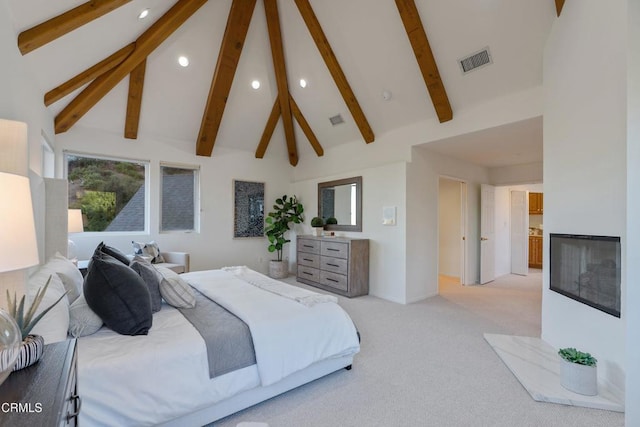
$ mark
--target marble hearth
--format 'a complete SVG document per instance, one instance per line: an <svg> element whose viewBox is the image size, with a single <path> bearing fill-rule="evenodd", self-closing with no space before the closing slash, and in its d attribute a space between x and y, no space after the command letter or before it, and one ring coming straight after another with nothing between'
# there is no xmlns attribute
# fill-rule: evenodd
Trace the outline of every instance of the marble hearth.
<svg viewBox="0 0 640 427"><path fill-rule="evenodd" d="M516 377L534 400L538 401L600 409L620 412L624 412L624 404L618 399L601 384L599 384L599 394L595 396L585 396L571 392L560 385L559 373L560 357L554 348L539 338L493 334L485 333L484 337L497 354Z"/></svg>

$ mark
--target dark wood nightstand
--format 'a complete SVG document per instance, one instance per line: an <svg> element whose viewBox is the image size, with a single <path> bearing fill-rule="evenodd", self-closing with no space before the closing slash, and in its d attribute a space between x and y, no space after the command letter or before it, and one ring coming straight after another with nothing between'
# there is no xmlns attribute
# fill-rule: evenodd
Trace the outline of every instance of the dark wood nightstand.
<svg viewBox="0 0 640 427"><path fill-rule="evenodd" d="M63 342L46 345L41 359L33 365L11 374L0 387L0 425L13 427L28 426L77 426L77 419L81 404L77 388L77 352L75 339L69 339Z"/></svg>

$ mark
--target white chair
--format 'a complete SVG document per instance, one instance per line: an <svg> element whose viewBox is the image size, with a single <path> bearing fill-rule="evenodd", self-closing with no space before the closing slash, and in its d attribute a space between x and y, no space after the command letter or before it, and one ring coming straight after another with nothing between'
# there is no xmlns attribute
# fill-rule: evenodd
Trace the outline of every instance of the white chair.
<svg viewBox="0 0 640 427"><path fill-rule="evenodd" d="M161 256L164 258L165 262L163 263L157 263L153 265L160 266L168 268L179 274L189 272L190 264L190 257L189 253L183 252L161 252Z"/></svg>

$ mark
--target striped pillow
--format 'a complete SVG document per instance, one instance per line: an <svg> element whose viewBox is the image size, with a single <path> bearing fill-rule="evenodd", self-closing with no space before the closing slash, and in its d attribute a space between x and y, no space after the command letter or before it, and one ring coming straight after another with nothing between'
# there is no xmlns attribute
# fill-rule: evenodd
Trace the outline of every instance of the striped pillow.
<svg viewBox="0 0 640 427"><path fill-rule="evenodd" d="M163 276L159 286L160 288L160 293L165 301L172 306L176 308L194 308L196 303L195 295L190 285L185 281L176 273L168 268L154 265L154 268Z"/></svg>

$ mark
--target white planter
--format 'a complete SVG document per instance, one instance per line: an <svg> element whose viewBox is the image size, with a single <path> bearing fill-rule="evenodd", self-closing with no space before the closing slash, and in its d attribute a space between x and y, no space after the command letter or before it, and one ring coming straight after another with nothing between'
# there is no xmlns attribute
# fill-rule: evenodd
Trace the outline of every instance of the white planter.
<svg viewBox="0 0 640 427"><path fill-rule="evenodd" d="M313 229L313 235L318 237L322 236L323 231L323 227L312 227Z"/></svg>
<svg viewBox="0 0 640 427"><path fill-rule="evenodd" d="M596 366L588 366L570 362L563 359L561 359L560 372L560 380L563 387L573 392L584 395L590 396L594 396L598 394L597 385L597 370Z"/></svg>
<svg viewBox="0 0 640 427"><path fill-rule="evenodd" d="M276 279L282 279L288 277L288 271L287 264L283 261L278 261L272 260L269 264L269 277Z"/></svg>

